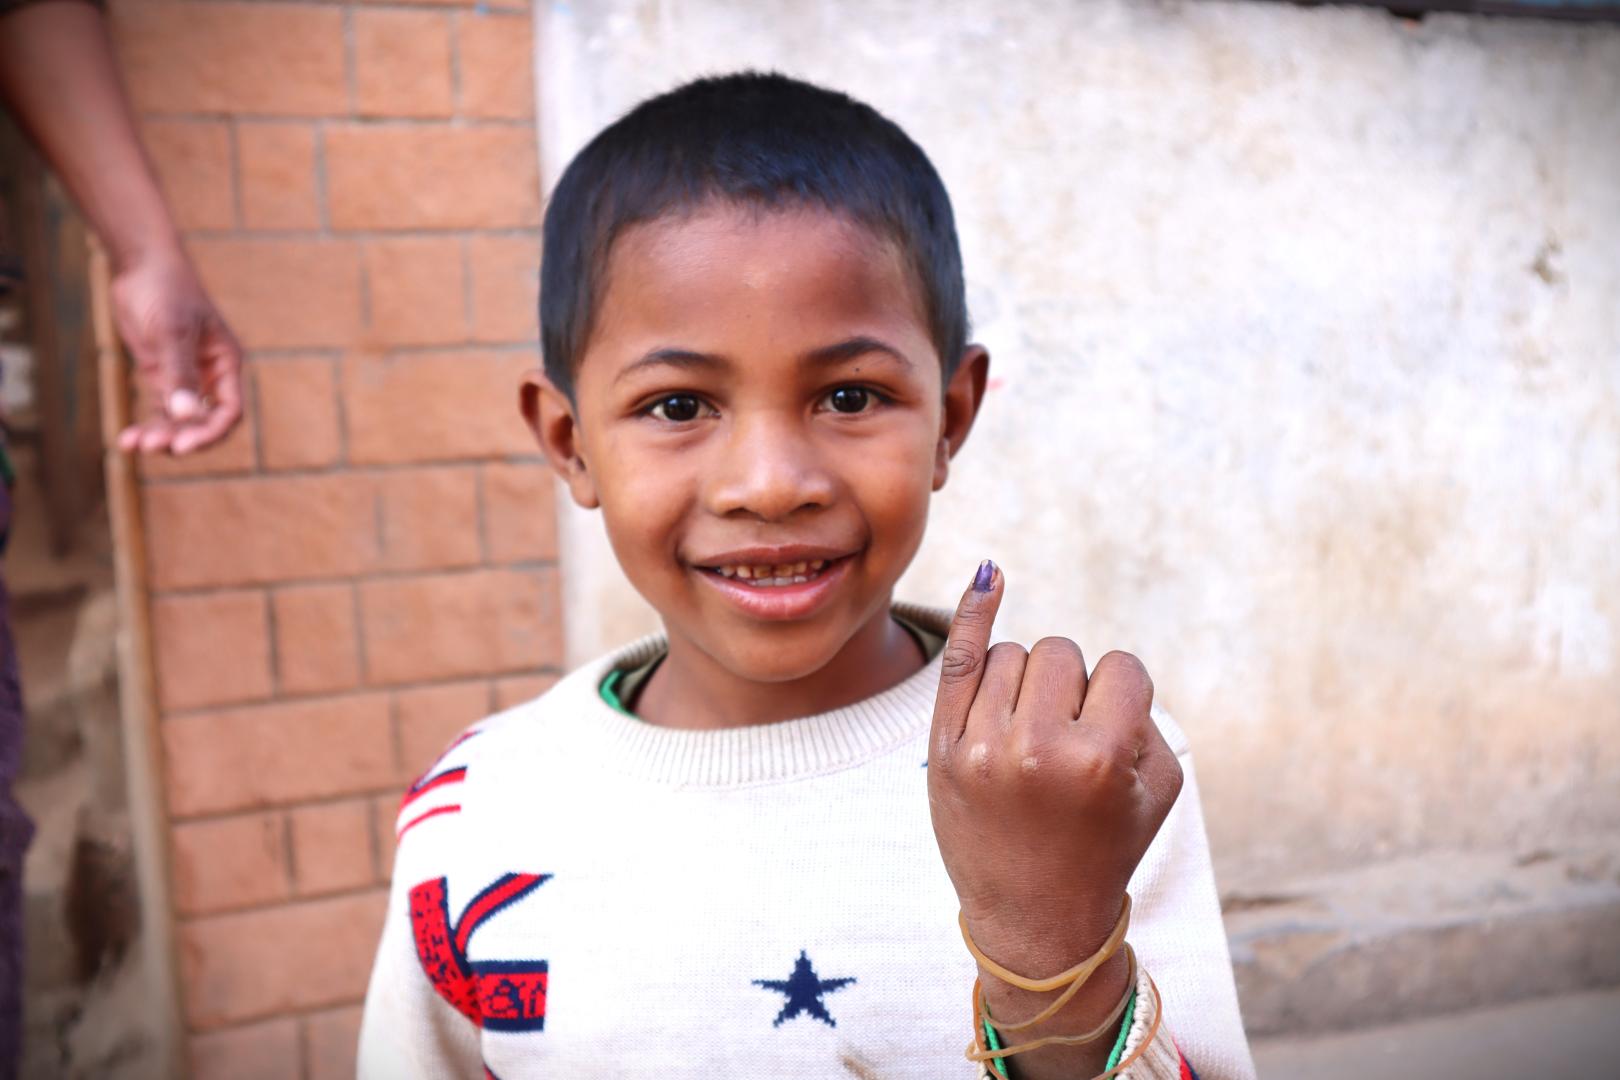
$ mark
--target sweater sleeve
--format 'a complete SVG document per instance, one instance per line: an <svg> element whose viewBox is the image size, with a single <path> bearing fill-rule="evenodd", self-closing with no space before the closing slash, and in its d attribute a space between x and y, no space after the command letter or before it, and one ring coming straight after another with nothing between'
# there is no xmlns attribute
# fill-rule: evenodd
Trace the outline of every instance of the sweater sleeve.
<svg viewBox="0 0 1620 1080"><path fill-rule="evenodd" d="M465 763L451 760L450 752L408 790L396 827L398 839L386 917L365 1000L357 1061L357 1080L474 1080L484 1075L478 1026L439 994L425 967L420 948L433 946L444 930L423 919L422 933L429 939L419 946L412 916L413 901L422 906L424 889L443 888L445 873L458 844L459 780L466 772ZM448 940L436 943L448 951Z"/></svg>
<svg viewBox="0 0 1620 1080"><path fill-rule="evenodd" d="M1198 778L1187 739L1172 719L1156 707L1154 717L1182 767L1184 778L1181 793L1130 884L1135 910L1130 937L1145 971L1152 975L1164 1013L1161 1030L1174 1032L1176 1045L1201 1080L1254 1080L1255 1071L1240 1016L1230 953L1222 917L1202 810Z"/></svg>

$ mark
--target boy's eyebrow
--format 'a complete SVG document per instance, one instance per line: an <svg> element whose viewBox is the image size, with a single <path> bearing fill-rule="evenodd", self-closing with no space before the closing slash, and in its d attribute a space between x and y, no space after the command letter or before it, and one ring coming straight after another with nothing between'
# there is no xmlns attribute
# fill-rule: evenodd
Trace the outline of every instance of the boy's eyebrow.
<svg viewBox="0 0 1620 1080"><path fill-rule="evenodd" d="M665 365L683 369L709 367L728 367L728 363L723 357L679 348L667 347L653 349L622 369L613 381L619 382L643 368Z"/></svg>
<svg viewBox="0 0 1620 1080"><path fill-rule="evenodd" d="M615 380L619 381L644 368L663 365L680 369L703 368L727 368L731 363L723 356L673 347L664 347L651 350L621 370ZM815 349L805 355L804 360L810 364L825 365L842 362L872 352L878 352L888 355L909 369L914 366L911 360L898 350L878 339L866 336L859 336Z"/></svg>
<svg viewBox="0 0 1620 1080"><path fill-rule="evenodd" d="M893 358L909 369L913 365L912 361L898 350L878 339L866 336L856 336L845 341L816 349L806 355L806 360L814 363L827 364L840 362L871 352L881 352Z"/></svg>

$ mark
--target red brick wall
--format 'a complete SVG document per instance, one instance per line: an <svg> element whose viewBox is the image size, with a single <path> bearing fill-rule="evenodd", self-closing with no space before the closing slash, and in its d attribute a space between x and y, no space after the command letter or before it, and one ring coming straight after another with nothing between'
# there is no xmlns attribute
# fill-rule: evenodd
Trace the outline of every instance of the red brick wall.
<svg viewBox="0 0 1620 1080"><path fill-rule="evenodd" d="M516 378L537 360L535 300L540 198L532 117L531 30L524 0L469 5L113 0L113 32L150 147L205 280L248 351L248 417L228 442L197 460L145 466L142 487L184 1010L194 1075L237 1079L351 1077L358 1015L382 914L398 793L454 732L490 710L537 692L553 679L562 654L550 481L516 412Z"/></svg>

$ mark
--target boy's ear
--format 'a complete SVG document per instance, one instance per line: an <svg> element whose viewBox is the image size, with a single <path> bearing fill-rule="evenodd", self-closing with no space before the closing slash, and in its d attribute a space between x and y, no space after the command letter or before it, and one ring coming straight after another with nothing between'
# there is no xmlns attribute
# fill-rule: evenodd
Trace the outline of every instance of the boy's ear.
<svg viewBox="0 0 1620 1080"><path fill-rule="evenodd" d="M520 392L520 406L524 417L551 466L567 483L574 501L583 508L594 509L600 505L596 489L580 444L580 432L574 406L563 392L539 368L526 373Z"/></svg>
<svg viewBox="0 0 1620 1080"><path fill-rule="evenodd" d="M969 344L945 391L939 439L937 446L932 490L937 491L943 487L948 476L949 462L965 441L982 403L987 383L990 354L982 345Z"/></svg>

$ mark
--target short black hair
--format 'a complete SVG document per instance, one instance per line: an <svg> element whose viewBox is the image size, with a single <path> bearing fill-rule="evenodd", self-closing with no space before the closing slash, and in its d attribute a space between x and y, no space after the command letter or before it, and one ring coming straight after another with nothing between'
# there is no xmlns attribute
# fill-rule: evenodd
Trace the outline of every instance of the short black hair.
<svg viewBox="0 0 1620 1080"><path fill-rule="evenodd" d="M947 384L961 358L969 333L960 253L951 205L942 181L922 149L895 123L850 96L776 73L744 72L698 79L645 101L599 133L566 167L552 195L545 215L539 309L546 376L573 400L575 370L591 329L611 245L624 228L716 200L780 209L810 205L843 214L899 246L914 275Z"/></svg>

